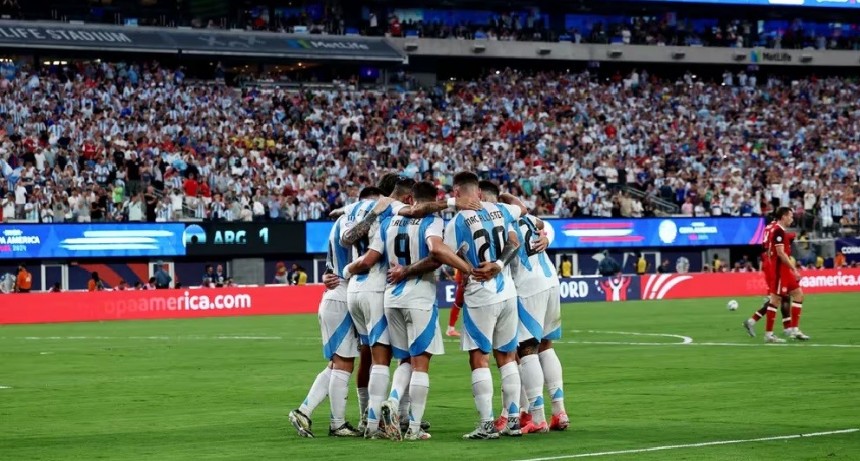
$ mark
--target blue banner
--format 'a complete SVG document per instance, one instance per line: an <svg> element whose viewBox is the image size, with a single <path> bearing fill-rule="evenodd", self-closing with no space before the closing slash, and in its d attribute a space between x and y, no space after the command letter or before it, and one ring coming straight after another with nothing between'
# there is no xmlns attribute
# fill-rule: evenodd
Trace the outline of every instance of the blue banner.
<svg viewBox="0 0 860 461"><path fill-rule="evenodd" d="M707 3L725 5L767 6L788 6L811 7L855 8L860 8L860 4L854 0L637 0L639 1L653 3L682 3L686 4L697 3Z"/></svg>
<svg viewBox="0 0 860 461"><path fill-rule="evenodd" d="M625 276L615 277L581 277L560 279L559 293L562 303L583 302L614 302L641 299L641 285L639 276ZM449 281L444 281L437 284L437 300L439 307L448 308L453 304L457 285Z"/></svg>
<svg viewBox="0 0 860 461"><path fill-rule="evenodd" d="M860 239L856 238L838 238L835 243L835 251L840 252L844 255L848 264L851 264L856 262L860 262Z"/></svg>
<svg viewBox="0 0 860 461"><path fill-rule="evenodd" d="M182 236L185 229L185 224L141 224L56 224L52 225L40 224L0 225L0 259L32 259L114 257L157 257L182 256L186 254Z"/></svg>
<svg viewBox="0 0 860 461"><path fill-rule="evenodd" d="M324 221L313 221L309 222L306 222L306 252L310 254L315 253L326 253L328 250L328 239L334 222Z"/></svg>
<svg viewBox="0 0 860 461"><path fill-rule="evenodd" d="M589 248L603 249L612 248L660 248L702 246L712 247L761 244L765 223L763 217L749 218L660 218L545 220L548 225L547 231L553 234L550 248L559 250Z"/></svg>

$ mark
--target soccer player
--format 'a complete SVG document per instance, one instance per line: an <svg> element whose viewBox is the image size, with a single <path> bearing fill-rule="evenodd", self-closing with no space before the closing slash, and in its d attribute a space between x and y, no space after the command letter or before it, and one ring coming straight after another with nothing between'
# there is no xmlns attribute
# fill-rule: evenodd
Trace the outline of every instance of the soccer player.
<svg viewBox="0 0 860 461"><path fill-rule="evenodd" d="M765 279L768 293L761 308L755 312L751 317L743 322L743 326L751 337L755 337L755 325L761 318L766 316L770 309L770 296L777 291L770 255L770 243L771 235L778 224L776 220L769 222L764 231L763 246L763 252L761 256L762 264L762 273ZM790 297L781 296L780 308L784 332L787 334L791 333ZM786 252L790 256L791 248L791 244L795 237L795 233L786 233ZM766 322L766 332L772 332L775 316L774 312L774 319L768 319Z"/></svg>
<svg viewBox="0 0 860 461"><path fill-rule="evenodd" d="M386 175L380 183L381 192L389 196L372 203L359 202L348 207L344 211L351 224L340 240L343 244L353 246L354 261L346 269L345 278L349 279L354 274L358 274L348 287L348 306L357 330L363 351L370 350L372 365L370 369L366 393L368 397L366 424L362 424L359 429L365 429L365 436L369 438L399 438L400 432L396 424L396 415L389 414L390 420L385 423L380 434L380 416L389 382L391 352L386 319L384 315L384 295L387 267L384 261L374 261L370 258L363 258L371 248L377 255L382 253L383 247L370 247L369 231L375 224L378 231L378 219L392 215L421 216L431 214L455 206L477 208L481 203L477 200L456 200L421 203L415 206L406 206L411 200L413 180L400 178L395 175Z"/></svg>
<svg viewBox="0 0 860 461"><path fill-rule="evenodd" d="M344 271L351 259L351 250L340 244L342 228L346 219L342 216L335 223L329 235L327 255L327 289L319 306L319 319L323 343L323 354L329 362L324 370L318 374L301 406L289 413L289 420L301 437L313 437L311 416L315 408L329 395L331 414L329 436L354 437L362 435L359 431L351 426L345 419L349 380L354 368L354 362L359 350L358 337L347 306L347 290ZM367 199L379 195L379 190L375 188L366 188L360 192L360 199ZM335 280L331 281L329 276L333 276Z"/></svg>
<svg viewBox="0 0 860 461"><path fill-rule="evenodd" d="M409 375L409 396L408 427L404 436L405 440L426 440L431 436L419 427L426 405L429 388L429 364L432 356L444 353L441 332L439 325L434 271L440 266L440 260L470 270L466 262L456 256L443 242L443 220L436 215L417 219L397 216L383 220L371 243L371 249L363 258L372 262L381 258L391 268L385 294L385 315L388 321L390 343L394 358L410 361L401 365L397 371L405 369ZM417 204L431 202L437 194L437 187L427 181L413 185L413 198ZM401 390L392 389L389 400L381 406L384 421L397 419L392 417L400 403ZM383 247L382 254L377 253L374 248Z"/></svg>
<svg viewBox="0 0 860 461"><path fill-rule="evenodd" d="M774 227L769 239L770 263L773 267L772 273L775 277L776 290L770 294L771 302L768 308L768 322L772 331L772 318L775 318L776 304L780 302L780 296L791 296L791 323L789 336L793 339L803 341L811 339L799 330L799 321L802 309L803 293L799 283L800 276L785 248L787 240L786 230L794 221L794 212L789 207L781 207L776 212L777 227ZM771 331L766 333L765 341L773 343L782 342L780 338L776 338Z"/></svg>
<svg viewBox="0 0 860 461"><path fill-rule="evenodd" d="M570 425L564 406L562 368L552 345L552 340L561 338L561 313L558 276L554 266L545 251L550 242L541 230L543 222L531 215L524 215L517 222L514 228L520 242L518 257L511 266L512 277L517 290L519 326L518 333L520 373L527 403L523 405L520 421L523 433L548 432L550 428L563 431ZM495 203L500 199L499 187L489 181L480 181L480 187L485 201ZM553 416L550 426L546 420L542 391L546 381L553 405ZM496 424L496 428L503 427L507 418L503 416ZM512 202L515 197L500 197Z"/></svg>
<svg viewBox="0 0 860 461"><path fill-rule="evenodd" d="M484 202L481 211L460 211L448 225L445 232L445 242L451 249L459 249L464 243L467 247L466 256L470 265L477 268L471 272L463 269L463 277L474 275L478 278L467 278L463 311L464 332L461 338L462 350L469 351L473 393L480 420L478 427L473 432L463 435L467 439L496 439L500 435L493 423L493 386L489 363L489 354L493 352L500 371L505 405L510 414L518 415L519 396L521 384L516 360L517 330L516 293L508 265L516 256L519 245L516 233L512 228L516 220L526 212L525 208L504 204L493 204ZM479 180L474 173L461 172L454 176L454 194L460 198L480 198ZM505 432L510 435L521 435L519 416L510 417Z"/></svg>
<svg viewBox="0 0 860 461"><path fill-rule="evenodd" d="M452 337L460 337L460 333L456 329L456 324L462 307L464 302L464 297L465 285L462 274L459 270L455 270L454 280L456 284L455 299L453 304L450 310L448 327L446 333L447 336Z"/></svg>

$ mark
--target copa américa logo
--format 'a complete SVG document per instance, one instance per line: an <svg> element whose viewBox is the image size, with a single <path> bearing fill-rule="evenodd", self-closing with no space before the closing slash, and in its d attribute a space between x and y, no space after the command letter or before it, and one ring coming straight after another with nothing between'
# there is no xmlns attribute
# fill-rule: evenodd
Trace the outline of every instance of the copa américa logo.
<svg viewBox="0 0 860 461"><path fill-rule="evenodd" d="M201 226L197 225L191 225L187 226L183 234L183 242L184 246L204 244L208 243L207 242L207 236L205 230Z"/></svg>

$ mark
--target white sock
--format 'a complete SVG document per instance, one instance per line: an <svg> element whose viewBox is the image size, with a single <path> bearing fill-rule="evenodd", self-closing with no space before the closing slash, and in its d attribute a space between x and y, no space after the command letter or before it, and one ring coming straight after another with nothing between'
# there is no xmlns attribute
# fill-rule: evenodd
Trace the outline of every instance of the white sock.
<svg viewBox="0 0 860 461"><path fill-rule="evenodd" d="M522 384L520 378L518 366L516 362L511 362L499 368L503 392L503 404L507 411L509 419L519 416L519 410L520 392Z"/></svg>
<svg viewBox="0 0 860 461"><path fill-rule="evenodd" d="M551 398L552 406L552 414L555 415L565 412L562 369L561 364L554 349L549 349L540 353L539 357L542 370L547 389Z"/></svg>
<svg viewBox="0 0 860 461"><path fill-rule="evenodd" d="M374 433L379 428L379 419L381 415L381 405L386 396L386 390L388 389L390 372L389 367L382 365L373 365L371 369L368 390L369 396L367 432Z"/></svg>
<svg viewBox="0 0 860 461"><path fill-rule="evenodd" d="M357 388L357 392L360 412L359 416L359 420L364 419L367 408L368 407L369 397L368 389L365 387L361 388Z"/></svg>
<svg viewBox="0 0 860 461"><path fill-rule="evenodd" d="M409 388L407 388L400 400L399 411L401 421L408 421L409 415L409 408L411 400L410 395Z"/></svg>
<svg viewBox="0 0 860 461"><path fill-rule="evenodd" d="M412 371L411 363L401 363L395 370L392 379L391 391L388 398L391 401L398 405L400 404L401 399L408 390L410 383Z"/></svg>
<svg viewBox="0 0 860 461"><path fill-rule="evenodd" d="M324 370L319 373L313 383L306 398L298 409L306 416L310 417L317 406L327 397L329 389L329 384L331 373L331 369L327 366Z"/></svg>
<svg viewBox="0 0 860 461"><path fill-rule="evenodd" d="M520 360L521 373L520 374L528 403L526 409L528 407L533 421L536 425L546 421L546 418L544 409L543 386L544 377L539 357L535 354L523 356Z"/></svg>
<svg viewBox="0 0 860 461"><path fill-rule="evenodd" d="M519 404L521 413L525 412L529 412L530 405L528 399L528 393L525 384L525 380L522 365L518 367L519 369L520 376L523 384L521 388L520 395L520 400Z"/></svg>
<svg viewBox="0 0 860 461"><path fill-rule="evenodd" d="M493 392L492 375L489 368L479 368L472 371L472 384L473 394L477 410L482 422L493 421L493 413L492 406Z"/></svg>
<svg viewBox="0 0 860 461"><path fill-rule="evenodd" d="M329 397L331 409L331 416L330 425L331 429L336 429L342 426L345 422L345 417L349 387L349 381L351 373L341 370L332 370L329 386Z"/></svg>
<svg viewBox="0 0 860 461"><path fill-rule="evenodd" d="M430 382L428 372L412 372L409 390L409 394L411 402L409 414L410 422L410 428L415 434L419 431L426 405Z"/></svg>

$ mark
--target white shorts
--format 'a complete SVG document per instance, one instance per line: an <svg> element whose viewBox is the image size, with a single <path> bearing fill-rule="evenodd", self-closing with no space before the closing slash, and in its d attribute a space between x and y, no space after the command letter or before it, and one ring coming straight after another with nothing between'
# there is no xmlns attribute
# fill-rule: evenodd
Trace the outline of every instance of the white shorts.
<svg viewBox="0 0 860 461"><path fill-rule="evenodd" d="M349 312L359 336L360 344L370 346L380 343L386 345L390 345L387 321L385 317L383 304L384 298L384 292L349 292L347 295Z"/></svg>
<svg viewBox="0 0 860 461"><path fill-rule="evenodd" d="M348 309L346 302L333 300L323 300L320 305L318 314L323 344L323 354L328 361L335 355L345 358L353 358L359 356L359 347L358 336Z"/></svg>
<svg viewBox="0 0 860 461"><path fill-rule="evenodd" d="M517 308L517 298L511 298L502 302L479 307L463 306L463 317L464 333L461 338L462 350L467 351L478 349L487 355L494 350L506 353L516 351L518 344L517 331L518 327Z"/></svg>
<svg viewBox="0 0 860 461"><path fill-rule="evenodd" d="M438 320L438 308L434 305L432 309L426 310L407 308L385 308L385 313L388 323L389 336L393 357L399 360L417 356L426 353L433 355L444 355L444 349L441 331Z"/></svg>
<svg viewBox="0 0 860 461"><path fill-rule="evenodd" d="M525 298L518 298L518 308L519 326L518 339L520 343L530 339L536 339L540 341L544 339L552 340L561 338L561 318L559 288L554 287Z"/></svg>

